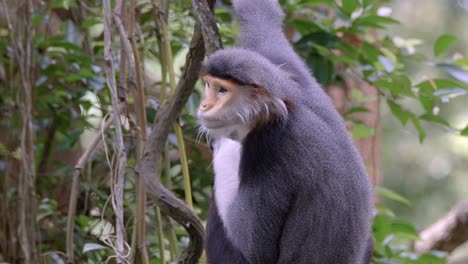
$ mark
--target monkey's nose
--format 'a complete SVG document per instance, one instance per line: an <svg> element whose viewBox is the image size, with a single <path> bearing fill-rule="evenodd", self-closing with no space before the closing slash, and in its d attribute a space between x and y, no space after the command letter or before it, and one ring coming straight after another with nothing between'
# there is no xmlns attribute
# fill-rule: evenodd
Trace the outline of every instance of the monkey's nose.
<svg viewBox="0 0 468 264"><path fill-rule="evenodd" d="M203 111L207 111L213 107L213 104L208 102L202 102L200 105L200 109Z"/></svg>

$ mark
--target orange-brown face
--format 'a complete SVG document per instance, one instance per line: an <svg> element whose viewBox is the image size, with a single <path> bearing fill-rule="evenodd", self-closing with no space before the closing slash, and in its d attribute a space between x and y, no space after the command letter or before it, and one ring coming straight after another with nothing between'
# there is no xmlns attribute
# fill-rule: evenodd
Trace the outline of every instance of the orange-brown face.
<svg viewBox="0 0 468 264"><path fill-rule="evenodd" d="M206 84L203 99L200 104L198 112L198 116L201 123L201 130L215 136L227 136L233 139L241 139L254 127L277 120L283 122L287 119L288 111L286 104L283 100L270 96L265 89L260 86L254 85L242 85L235 82L215 77L210 75L202 77Z"/></svg>
<svg viewBox="0 0 468 264"><path fill-rule="evenodd" d="M218 78L210 75L202 77L206 84L205 86L204 97L199 106L198 115L203 126L209 129L216 129L235 124L241 121L237 115L238 107L241 107L242 103L245 103L243 99L248 92L247 89L241 89L238 84L231 81Z"/></svg>

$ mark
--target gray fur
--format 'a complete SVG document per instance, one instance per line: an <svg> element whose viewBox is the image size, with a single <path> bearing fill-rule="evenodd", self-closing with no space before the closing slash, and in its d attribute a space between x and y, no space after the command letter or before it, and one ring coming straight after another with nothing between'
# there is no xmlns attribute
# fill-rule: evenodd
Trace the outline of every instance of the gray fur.
<svg viewBox="0 0 468 264"><path fill-rule="evenodd" d="M238 250L245 259L238 257L234 263L267 264L275 263L288 264L355 264L368 262L366 258L372 213L371 186L361 159L346 131L341 116L337 113L328 97L293 50L282 31L283 14L277 0L232 0L241 23L240 48L222 50L215 53L207 60L204 66L207 73L222 78L235 80L243 84L256 85L266 88L271 96L292 102L285 125L274 123L252 130L243 142L239 172L240 182L238 194L230 209L227 220L223 225L228 241L226 254L235 255L232 250ZM207 242L207 253L212 243L223 243L214 235L210 235ZM217 262L218 256L208 254L209 263L230 264ZM210 229L210 219L206 228Z"/></svg>

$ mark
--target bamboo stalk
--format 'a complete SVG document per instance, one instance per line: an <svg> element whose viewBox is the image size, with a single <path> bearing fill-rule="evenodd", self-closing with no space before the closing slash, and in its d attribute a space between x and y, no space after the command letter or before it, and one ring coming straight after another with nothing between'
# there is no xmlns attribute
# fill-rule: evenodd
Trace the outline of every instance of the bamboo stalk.
<svg viewBox="0 0 468 264"><path fill-rule="evenodd" d="M136 88L136 101L135 105L137 116L137 122L139 129L137 152L137 160L140 161L142 157L144 147L146 143L147 135L146 107L145 100L145 95L142 82L140 54L135 37L135 15L136 1L132 0L131 3L129 17L129 36L133 53L135 70ZM141 262L145 264L149 264L149 257L146 248L146 223L145 219L146 211L146 192L144 182L140 177L138 177L137 198L137 211L136 218L139 220L136 222L137 228L137 251L140 257Z"/></svg>
<svg viewBox="0 0 468 264"><path fill-rule="evenodd" d="M181 128L179 124L175 123L173 126L176 136L178 144L180 159L182 170L184 185L185 200L189 207L193 209L192 195L191 190L190 179L187 156L185 149L185 145L183 139L183 133ZM169 83L170 87L171 95L174 93L176 86L173 58L172 50L170 45L168 28L166 23L163 19L160 24L163 38L163 47L167 69L169 76Z"/></svg>

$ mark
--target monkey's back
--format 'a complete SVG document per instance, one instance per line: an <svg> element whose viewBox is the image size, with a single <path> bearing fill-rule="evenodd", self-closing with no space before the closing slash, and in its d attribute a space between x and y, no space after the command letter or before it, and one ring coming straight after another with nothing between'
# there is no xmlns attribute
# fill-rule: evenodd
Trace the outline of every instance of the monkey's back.
<svg viewBox="0 0 468 264"><path fill-rule="evenodd" d="M303 105L293 105L290 111L287 124L273 124L253 131L244 142L240 170L240 203L231 216L235 218L228 224L241 227L245 212L257 212L255 219L263 228L281 226L282 231L277 244L273 243L269 246L277 247L279 263L288 263L347 264L362 263L370 235L370 227L372 210L371 191L369 180L360 157L346 132L338 114L330 114L330 109L323 109L327 116L319 116L316 109L312 109ZM287 214L281 223L275 223L275 214L278 210ZM262 256L256 256L254 263L270 263L261 261ZM292 247L289 245L297 245L299 240L301 247ZM269 252L276 252L273 248Z"/></svg>

